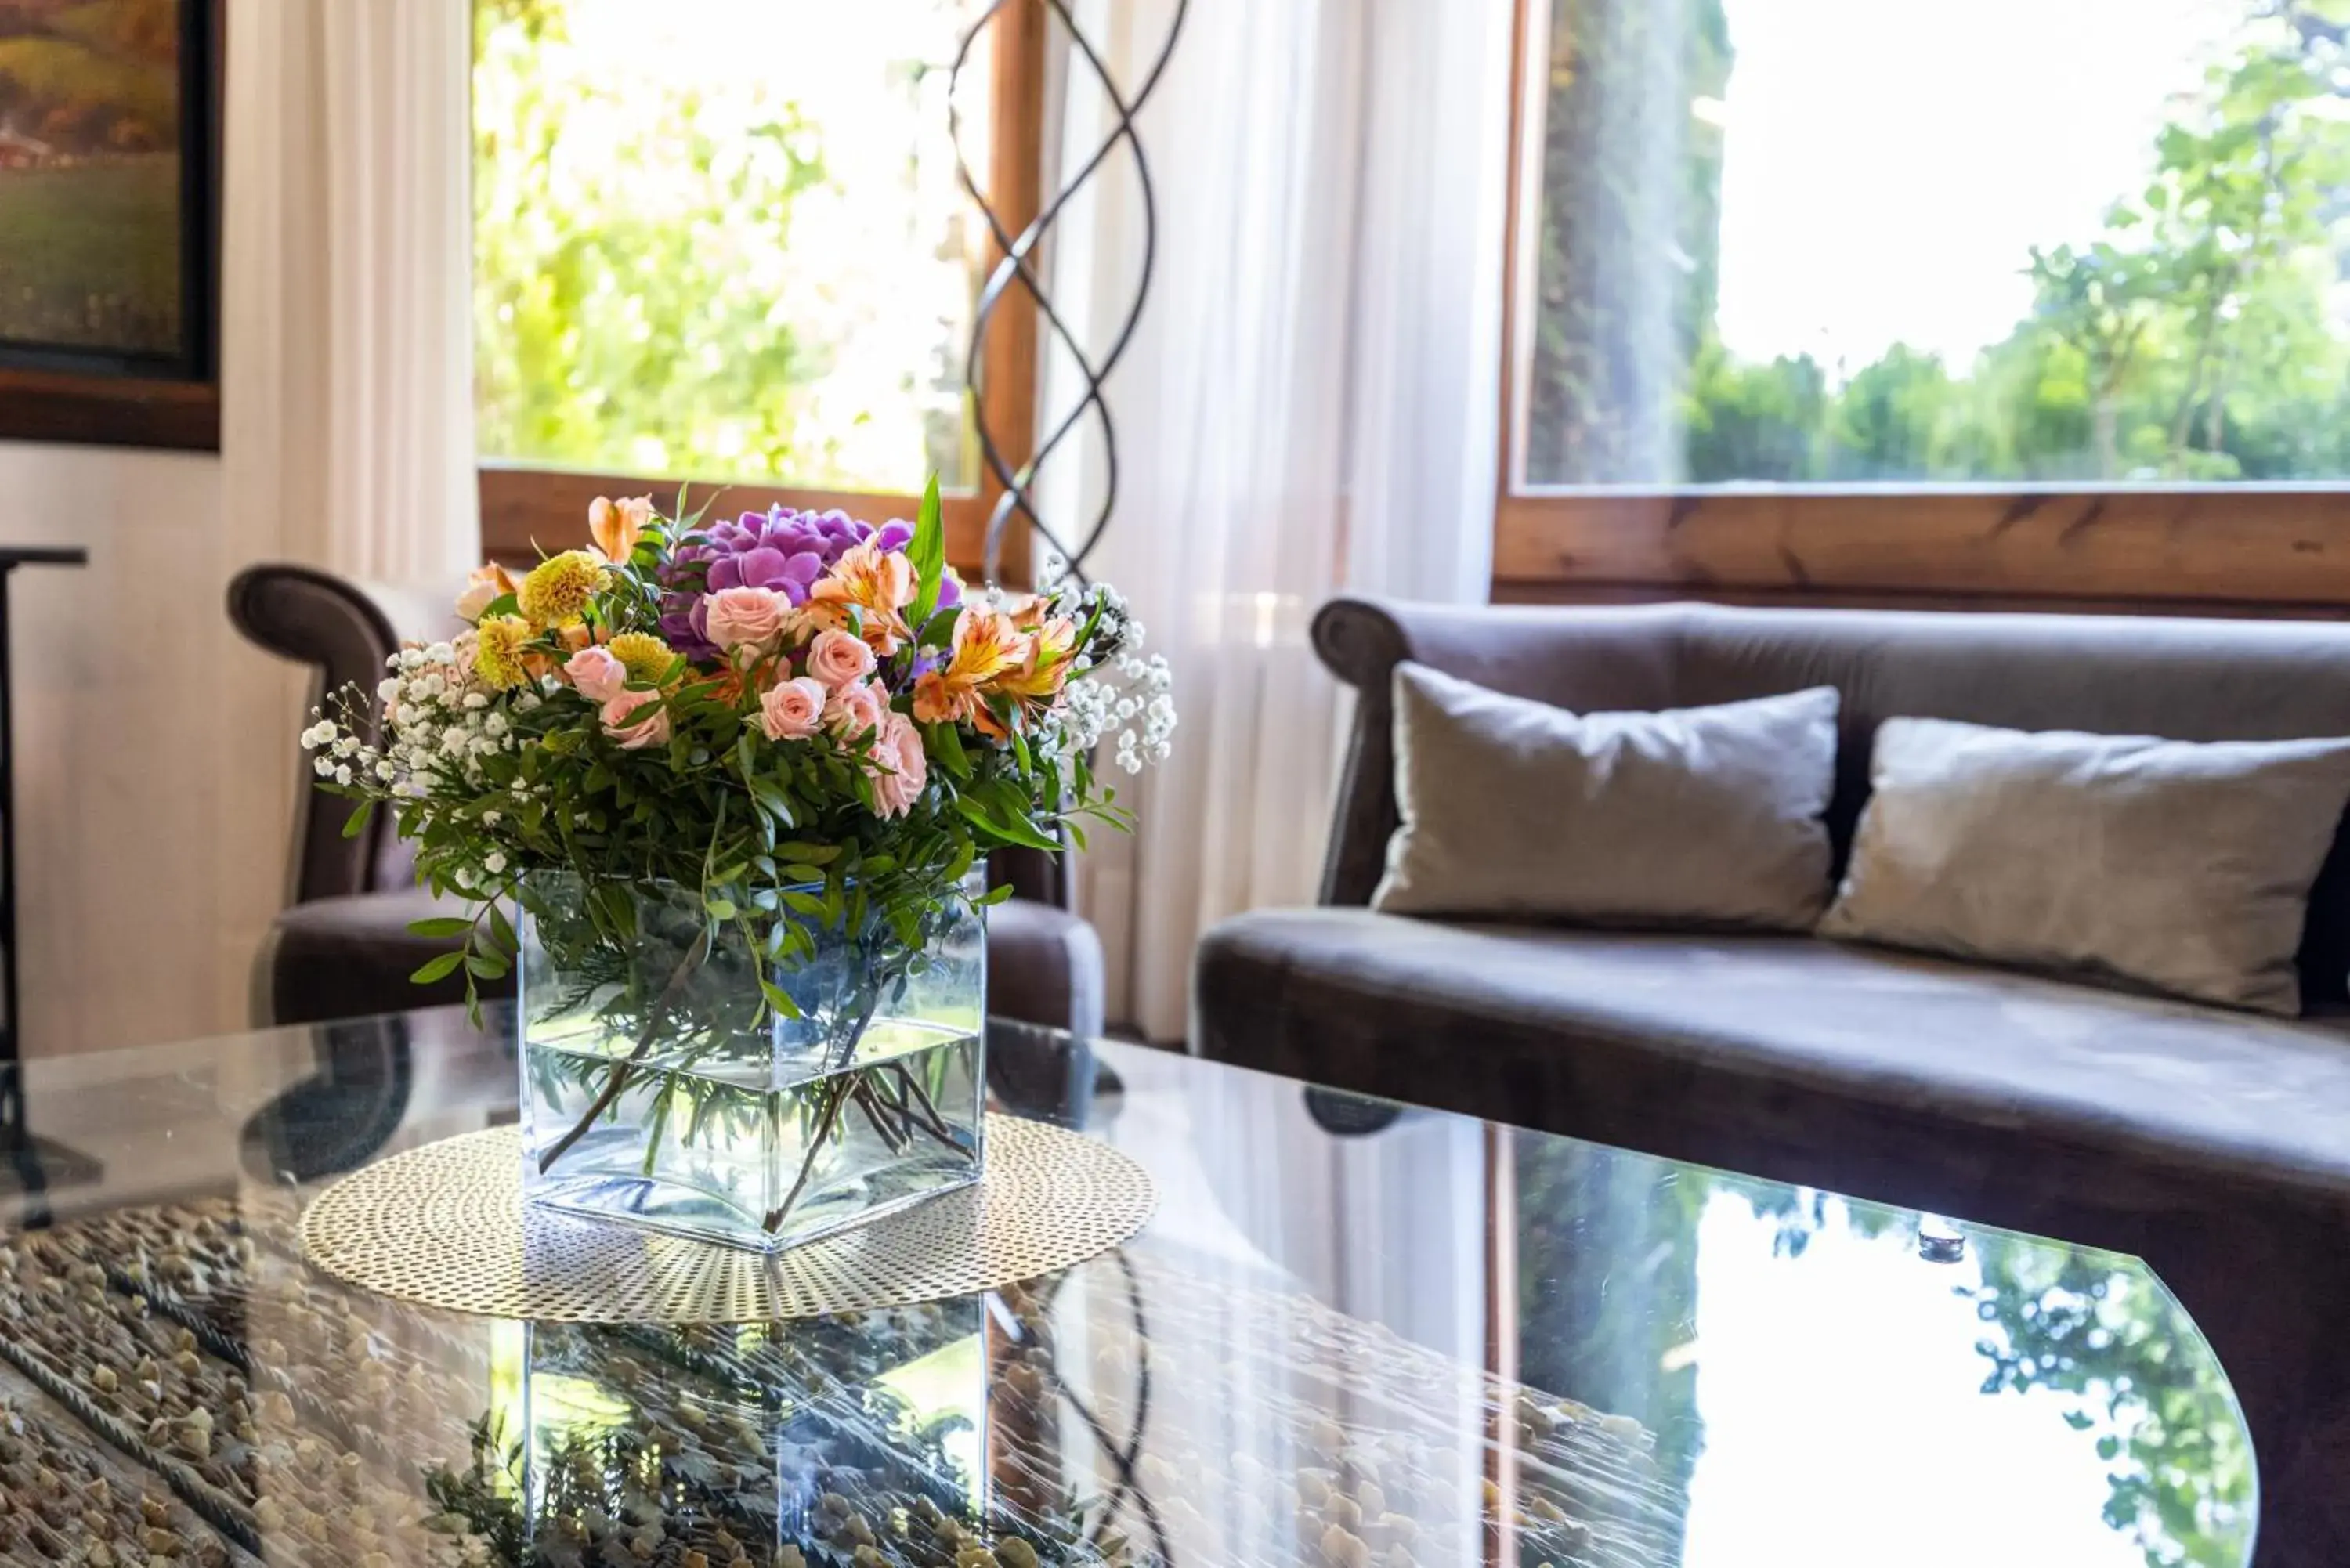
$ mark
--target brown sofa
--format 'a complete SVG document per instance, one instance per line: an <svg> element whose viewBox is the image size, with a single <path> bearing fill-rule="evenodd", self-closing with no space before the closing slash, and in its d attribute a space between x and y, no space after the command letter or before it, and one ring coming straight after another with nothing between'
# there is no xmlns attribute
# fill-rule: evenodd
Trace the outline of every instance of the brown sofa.
<svg viewBox="0 0 2350 1568"><path fill-rule="evenodd" d="M1503 691L1585 711L1680 708L1835 684L1844 695L1838 784L1829 820L1841 861L1864 800L1874 726L1895 714L2199 740L2350 736L2350 628L2339 625L1752 610L1689 606L1614 608L1452 608L1343 599L1324 608L1313 631L1321 658L1359 697L1319 909L1257 912L1221 925L1201 944L1194 971L1194 1050L1329 1085L2126 1251L2146 1259L2180 1297L2219 1352L2251 1426L2262 1483L2262 1564L2350 1563L2350 849L2340 836L2314 892L2300 961L2305 1018L2285 1022L1802 937L1647 933L1414 920L1367 909L1396 819L1391 783L1389 674L1406 658Z"/></svg>
<svg viewBox="0 0 2350 1568"><path fill-rule="evenodd" d="M411 858L382 812L355 838L342 836L351 804L304 786L286 910L276 919L256 968L255 1013L259 1023L304 1023L424 1007L463 1000L462 976L431 987L412 985L408 976L445 944L413 936L409 922L440 912L429 893L414 884ZM456 630L449 607L453 595L359 584L307 567L270 563L247 568L230 586L227 608L233 623L255 644L312 669L312 696L353 683L370 693L403 639L431 639ZM1102 1029L1102 956L1095 931L1069 909L1064 867L1053 857L1018 851L991 859L991 878L1016 895L989 910L989 1011L1002 1016L1091 1036Z"/></svg>

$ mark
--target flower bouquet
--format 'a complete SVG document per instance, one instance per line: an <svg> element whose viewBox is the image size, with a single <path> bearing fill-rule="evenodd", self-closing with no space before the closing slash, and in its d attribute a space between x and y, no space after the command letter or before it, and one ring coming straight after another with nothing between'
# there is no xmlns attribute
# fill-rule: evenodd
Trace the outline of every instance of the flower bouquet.
<svg viewBox="0 0 2350 1568"><path fill-rule="evenodd" d="M914 524L776 509L728 522L659 515L650 498L594 504L588 546L549 556L519 578L493 565L478 571L456 607L469 628L445 642L402 648L377 692L380 723L359 691L343 691L304 736L325 789L359 799L352 834L380 803L393 810L425 884L473 909L413 929L454 945L417 971L418 981L518 979L526 1195L540 1203L755 1248L795 1244L977 1179L983 1156L984 966L984 857L1001 847L1056 851L1090 820L1126 821L1092 764L1105 742L1128 772L1164 756L1174 721L1164 663L1138 654L1142 631L1109 588L1070 585L1034 597L967 591L946 565L935 483Z"/></svg>

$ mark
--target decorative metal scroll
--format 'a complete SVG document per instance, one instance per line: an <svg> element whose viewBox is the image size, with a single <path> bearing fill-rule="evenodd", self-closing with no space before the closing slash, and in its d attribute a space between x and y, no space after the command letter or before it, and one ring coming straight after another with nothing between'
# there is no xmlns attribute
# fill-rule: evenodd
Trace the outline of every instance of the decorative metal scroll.
<svg viewBox="0 0 2350 1568"><path fill-rule="evenodd" d="M1115 510L1120 476L1117 432L1102 387L1131 345L1150 286L1155 263L1157 223L1153 182L1135 119L1160 82L1188 14L1190 0L1177 0L1168 30L1133 96L1123 93L1097 48L1071 16L1070 0L1043 0L1070 38L1072 67L1088 70L1110 105L1116 124L1016 236L989 202L965 155L957 90L978 38L1006 7L1025 0L991 0L964 36L949 78L950 121L960 182L984 217L1003 255L982 291L972 331L967 369L982 457L1001 487L985 534L985 575L990 583L999 579L1003 540L1015 515L1059 558L1068 576L1084 583L1087 560L1098 546ZM1054 305L1035 267L1035 254L1068 205L1122 148L1132 162L1139 194L1143 241L1140 267L1122 323L1097 362ZM1016 283L1030 296L1046 327L1069 355L1084 384L1083 396L1016 468L990 423L983 391L983 351L999 306ZM1075 543L1059 537L1044 521L1035 506L1035 480L1045 465L1089 419L1098 425L1105 453L1105 475L1098 506Z"/></svg>

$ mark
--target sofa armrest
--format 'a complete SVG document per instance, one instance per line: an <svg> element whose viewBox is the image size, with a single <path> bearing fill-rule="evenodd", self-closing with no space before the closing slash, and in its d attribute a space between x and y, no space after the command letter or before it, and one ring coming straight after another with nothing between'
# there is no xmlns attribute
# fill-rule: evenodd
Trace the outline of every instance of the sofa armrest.
<svg viewBox="0 0 2350 1568"><path fill-rule="evenodd" d="M988 1010L991 1014L1057 1029L1088 1040L1103 1032L1104 962L1099 939L1089 923L1063 909L1015 897L986 910L989 950Z"/></svg>

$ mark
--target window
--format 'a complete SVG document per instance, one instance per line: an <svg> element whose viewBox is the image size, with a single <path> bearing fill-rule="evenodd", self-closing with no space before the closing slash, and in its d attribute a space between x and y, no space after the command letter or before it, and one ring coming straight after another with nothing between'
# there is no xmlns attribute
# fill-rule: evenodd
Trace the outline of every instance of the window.
<svg viewBox="0 0 2350 1568"><path fill-rule="evenodd" d="M509 552L556 526L567 537L587 498L619 485L730 484L740 503L845 504L873 514L908 510L931 472L972 511L980 475L964 379L978 289L996 258L983 219L959 185L949 121L949 72L966 31L987 9L977 0L475 0L476 409L489 543ZM1035 78L1006 77L1026 53L1017 5L983 35L954 102L972 163L992 179L991 154L1035 157L1023 123L1035 103ZM1011 190L1011 227L1025 220Z"/></svg>
<svg viewBox="0 0 2350 1568"><path fill-rule="evenodd" d="M2208 524L2215 486L2286 555L2217 588L2267 598L2323 597L2306 575L2313 528L2338 514L2329 492L2350 474L2350 12L2339 0L1983 0L1960 7L1850 0L1524 0L1508 459L1497 553L1505 576L1658 575L1702 584L2120 595L2179 585L2181 538ZM2074 561L2041 573L2024 553L2085 518L2088 556L2136 555L2140 575ZM1846 544L1920 521L1897 563L1884 547L1856 578ZM1736 559L1730 529L1768 530L1795 558L1747 543ZM1625 539L1627 518L1692 535Z"/></svg>

